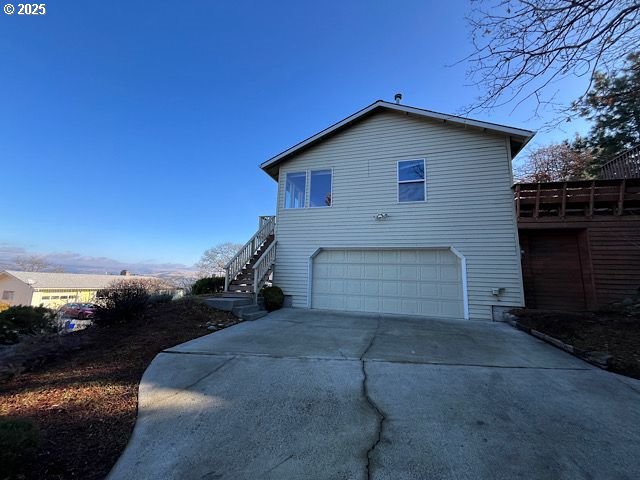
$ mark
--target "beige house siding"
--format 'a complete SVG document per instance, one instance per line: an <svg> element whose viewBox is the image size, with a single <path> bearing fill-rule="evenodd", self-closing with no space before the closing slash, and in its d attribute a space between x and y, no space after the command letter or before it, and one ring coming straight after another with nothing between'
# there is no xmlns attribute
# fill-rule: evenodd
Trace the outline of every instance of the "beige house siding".
<svg viewBox="0 0 640 480"><path fill-rule="evenodd" d="M0 273L0 302L8 303L13 306L18 305L31 305L33 290L25 283L9 275ZM5 291L10 291L14 292L14 296L13 300L2 300Z"/></svg>
<svg viewBox="0 0 640 480"><path fill-rule="evenodd" d="M286 161L280 169L277 211L277 255L274 280L292 300L295 307L307 307L309 257L320 247L453 247L466 257L469 311L471 319L491 319L492 305L519 306L524 305L517 234L511 190L511 170L507 137L393 112L377 113ZM326 208L284 209L284 192L286 172L333 168L333 206ZM419 203L397 203L397 160L426 158L427 201ZM379 222L373 218L378 213L388 213L388 218ZM499 300L492 294L494 288L504 288Z"/></svg>

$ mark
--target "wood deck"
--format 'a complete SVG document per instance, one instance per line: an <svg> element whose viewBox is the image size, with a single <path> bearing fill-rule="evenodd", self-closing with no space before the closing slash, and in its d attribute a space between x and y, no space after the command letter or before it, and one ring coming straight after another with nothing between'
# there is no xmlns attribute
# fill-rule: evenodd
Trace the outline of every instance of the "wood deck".
<svg viewBox="0 0 640 480"><path fill-rule="evenodd" d="M547 217L561 218L574 217L590 217L606 215L620 216L627 215L640 215L640 179L622 179L620 180L603 180L515 184L514 189L514 196L518 220L529 218L536 219Z"/></svg>
<svg viewBox="0 0 640 480"><path fill-rule="evenodd" d="M514 187L514 194L521 248L526 304L531 307L566 310L593 309L635 295L640 287L640 179L628 179L534 184L519 184Z"/></svg>

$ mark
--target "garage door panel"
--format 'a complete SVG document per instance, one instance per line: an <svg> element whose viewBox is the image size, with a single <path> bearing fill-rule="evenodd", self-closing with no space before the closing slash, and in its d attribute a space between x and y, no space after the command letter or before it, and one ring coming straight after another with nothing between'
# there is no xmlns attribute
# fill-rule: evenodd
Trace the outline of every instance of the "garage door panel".
<svg viewBox="0 0 640 480"><path fill-rule="evenodd" d="M438 298L438 285L435 283L419 283L419 297L424 298Z"/></svg>
<svg viewBox="0 0 640 480"><path fill-rule="evenodd" d="M409 315L419 315L420 313L419 305L417 300L409 300L403 299L401 303L401 313Z"/></svg>
<svg viewBox="0 0 640 480"><path fill-rule="evenodd" d="M441 281L459 281L459 267L452 265L441 265L439 269L440 274L439 276Z"/></svg>
<svg viewBox="0 0 640 480"><path fill-rule="evenodd" d="M362 311L371 312L376 312L380 311L380 299L379 297L375 297L365 296L367 297L363 297L363 303L364 307Z"/></svg>
<svg viewBox="0 0 640 480"><path fill-rule="evenodd" d="M382 300L382 313L396 313L401 312L400 305L400 301L398 298L386 297L382 297L381 302Z"/></svg>
<svg viewBox="0 0 640 480"><path fill-rule="evenodd" d="M441 302L441 312L442 316L458 316L459 314L460 307L458 302Z"/></svg>
<svg viewBox="0 0 640 480"><path fill-rule="evenodd" d="M346 298L345 309L351 311L363 311L364 307L364 298L360 296L347 296Z"/></svg>
<svg viewBox="0 0 640 480"><path fill-rule="evenodd" d="M414 265L419 262L418 257L418 252L413 250L401 250L399 253L399 263L404 265L406 264L410 265Z"/></svg>
<svg viewBox="0 0 640 480"><path fill-rule="evenodd" d="M357 282L347 281L346 284L345 292L348 294L355 295L359 295L364 294L363 289L363 282Z"/></svg>
<svg viewBox="0 0 640 480"><path fill-rule="evenodd" d="M327 294L330 292L329 287L329 281L321 278L318 278L314 283L313 287L315 293L323 295Z"/></svg>
<svg viewBox="0 0 640 480"><path fill-rule="evenodd" d="M390 264L397 265L399 262L398 255L398 251L396 250L384 250L380 252L381 259L383 264Z"/></svg>
<svg viewBox="0 0 640 480"><path fill-rule="evenodd" d="M418 282L399 282L400 288L400 295L405 298L407 297L414 298L418 297Z"/></svg>
<svg viewBox="0 0 640 480"><path fill-rule="evenodd" d="M381 276L381 267L378 265L364 265L364 273L363 277L366 279L379 279Z"/></svg>
<svg viewBox="0 0 640 480"><path fill-rule="evenodd" d="M346 265L342 264L341 264L332 263L328 265L328 270L327 277L332 278L344 278L346 275Z"/></svg>
<svg viewBox="0 0 640 480"><path fill-rule="evenodd" d="M422 300L420 302L421 314L426 315L432 314L435 315L439 315L441 311L440 302L436 300Z"/></svg>
<svg viewBox="0 0 640 480"><path fill-rule="evenodd" d="M418 266L414 265L400 265L400 271L399 280L408 281L418 281Z"/></svg>
<svg viewBox="0 0 640 480"><path fill-rule="evenodd" d="M448 250L415 249L409 250L388 250L364 250L322 251L314 260L312 293L312 307L316 308L430 316L443 316L459 318L463 315L461 278L459 260Z"/></svg>
<svg viewBox="0 0 640 480"><path fill-rule="evenodd" d="M329 281L329 293L333 294L344 295L345 291L345 281L343 280L337 279L333 279Z"/></svg>
<svg viewBox="0 0 640 480"><path fill-rule="evenodd" d="M397 265L383 265L381 266L382 272L382 278L390 280L397 280L399 276L399 266Z"/></svg>
<svg viewBox="0 0 640 480"><path fill-rule="evenodd" d="M364 252L362 251L347 251L346 256L346 262L351 263L356 263L360 264L364 263L364 259L363 256Z"/></svg>
<svg viewBox="0 0 640 480"><path fill-rule="evenodd" d="M314 273L316 274L316 278L320 279L324 279L328 277L329 270L329 266L326 264L319 263L314 265Z"/></svg>
<svg viewBox="0 0 640 480"><path fill-rule="evenodd" d="M458 258L449 251L439 251L438 254L438 263L442 265L457 265L459 261Z"/></svg>
<svg viewBox="0 0 640 480"><path fill-rule="evenodd" d="M399 296L400 292L399 291L399 286L400 288L399 282L395 281L382 281L382 295L385 296Z"/></svg>
<svg viewBox="0 0 640 480"><path fill-rule="evenodd" d="M359 279L363 277L363 266L360 264L349 264L348 266L347 264L346 274L346 278L349 279Z"/></svg>
<svg viewBox="0 0 640 480"><path fill-rule="evenodd" d="M420 265L420 280L425 281L433 281L439 279L439 271L437 265Z"/></svg>
<svg viewBox="0 0 640 480"><path fill-rule="evenodd" d="M461 288L459 284L439 284L438 287L438 296L442 298L449 299L456 299L460 298L460 293L461 295L460 288Z"/></svg>
<svg viewBox="0 0 640 480"><path fill-rule="evenodd" d="M363 292L361 292L365 295L379 295L380 293L380 282L376 280L363 280L365 281L361 281L361 282L363 286Z"/></svg>
<svg viewBox="0 0 640 480"><path fill-rule="evenodd" d="M365 263L371 263L380 264L381 262L381 251L377 251L365 250L367 251L363 251L362 257L362 261Z"/></svg>

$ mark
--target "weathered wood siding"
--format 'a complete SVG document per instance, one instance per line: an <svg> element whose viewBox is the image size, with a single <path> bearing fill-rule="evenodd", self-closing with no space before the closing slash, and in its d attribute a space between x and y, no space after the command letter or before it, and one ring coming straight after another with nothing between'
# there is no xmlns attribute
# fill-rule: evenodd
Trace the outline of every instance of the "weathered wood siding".
<svg viewBox="0 0 640 480"><path fill-rule="evenodd" d="M285 162L280 169L276 232L278 244L274 280L292 299L295 307L307 307L309 257L320 247L455 247L467 258L469 308L471 319L491 319L492 305L521 306L524 302L515 216L511 188L511 170L506 137L392 112L383 112L371 116ZM326 208L284 209L284 192L286 172L333 168L333 206ZM397 203L397 160L426 158L427 201L422 203ZM505 288L498 302L492 294L492 288ZM378 213L388 213L388 219L376 221L373 216Z"/></svg>

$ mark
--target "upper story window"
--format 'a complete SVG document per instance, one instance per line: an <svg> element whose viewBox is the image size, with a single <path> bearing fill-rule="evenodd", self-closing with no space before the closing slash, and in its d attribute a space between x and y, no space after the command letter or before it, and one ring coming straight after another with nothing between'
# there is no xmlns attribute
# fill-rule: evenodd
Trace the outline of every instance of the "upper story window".
<svg viewBox="0 0 640 480"><path fill-rule="evenodd" d="M310 172L310 190L309 207L324 207L331 206L332 202L332 170L319 170Z"/></svg>
<svg viewBox="0 0 640 480"><path fill-rule="evenodd" d="M288 209L293 209L309 207L314 208L332 206L332 169L326 169L324 170L312 170L309 172L292 172L286 174L284 207ZM308 187L309 193L308 201L306 193ZM307 187L307 180L309 184Z"/></svg>
<svg viewBox="0 0 640 480"><path fill-rule="evenodd" d="M306 195L306 172L286 173L285 202L285 208L304 208Z"/></svg>
<svg viewBox="0 0 640 480"><path fill-rule="evenodd" d="M421 202L426 200L426 184L425 159L401 161L398 162L398 202Z"/></svg>

